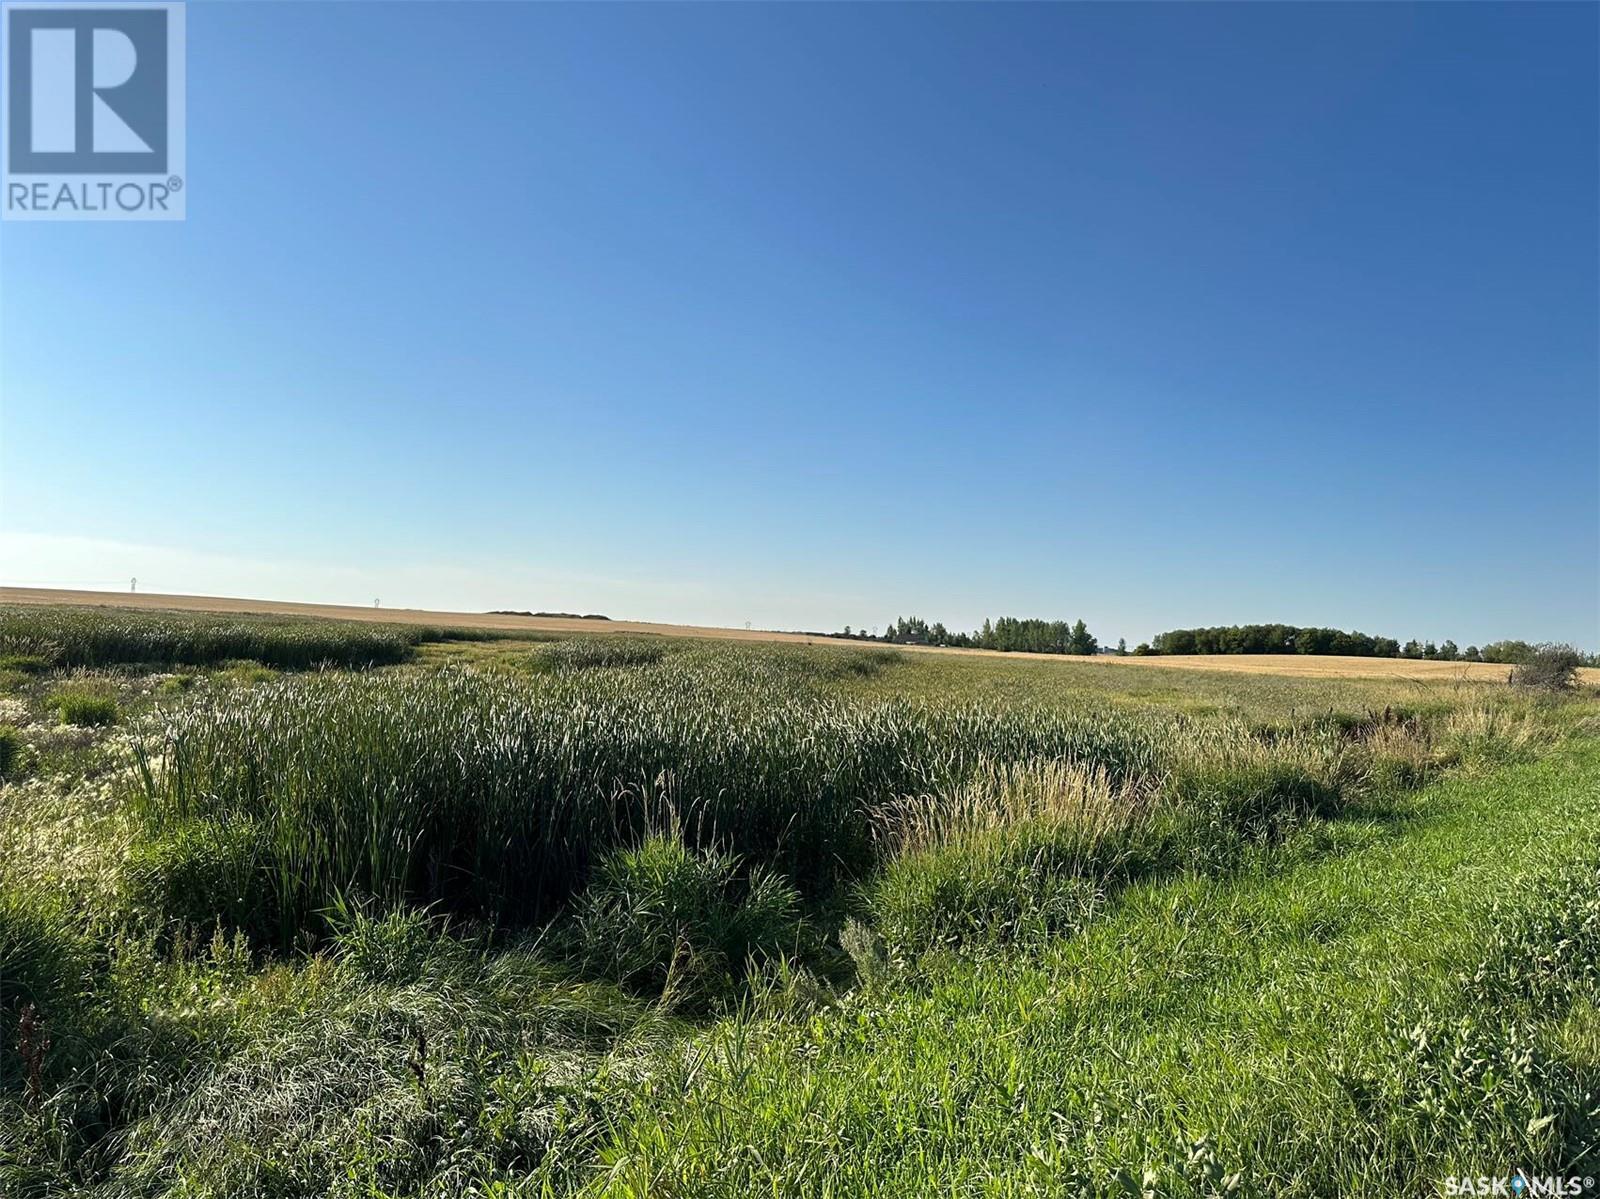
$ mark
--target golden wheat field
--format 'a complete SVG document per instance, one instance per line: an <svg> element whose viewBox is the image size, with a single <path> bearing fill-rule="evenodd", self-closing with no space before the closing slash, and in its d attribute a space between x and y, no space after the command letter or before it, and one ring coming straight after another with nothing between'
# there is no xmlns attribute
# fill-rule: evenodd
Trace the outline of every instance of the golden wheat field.
<svg viewBox="0 0 1600 1199"><path fill-rule="evenodd" d="M592 634L618 633L767 642L808 643L826 639L803 633L667 624L621 620L589 620L395 608L380 608L227 597L7 587L0 588L0 603L93 606L201 612L288 615L385 623L426 624L535 633ZM1310 655L1214 655L1123 657L1099 655L1096 662L1179 669L1329 678L1414 678L1440 682L1455 679L1479 681L1504 680L1510 668L1501 664ZM921 646L901 646L906 650L920 653L1037 658L1067 665L1083 660L1063 656ZM1585 683L1600 684L1600 669L1586 668L1579 673Z"/></svg>

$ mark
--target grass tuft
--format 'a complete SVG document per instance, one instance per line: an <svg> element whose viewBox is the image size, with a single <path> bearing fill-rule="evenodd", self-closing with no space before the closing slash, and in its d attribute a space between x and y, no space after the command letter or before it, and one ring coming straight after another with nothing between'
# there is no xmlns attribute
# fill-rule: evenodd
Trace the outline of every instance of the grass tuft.
<svg viewBox="0 0 1600 1199"><path fill-rule="evenodd" d="M712 850L692 851L676 839L656 834L634 848L616 851L603 860L573 913L570 934L585 972L674 1006L705 1007L743 977L750 963L797 952L801 936L800 898L793 886L759 867L746 874L734 856Z"/></svg>
<svg viewBox="0 0 1600 1199"><path fill-rule="evenodd" d="M80 680L61 685L51 692L49 702L63 724L91 727L109 726L117 722L120 710L114 689L106 682L99 680Z"/></svg>
<svg viewBox="0 0 1600 1199"><path fill-rule="evenodd" d="M1146 788L1131 781L1116 782L1101 768L1057 760L989 766L950 794L908 798L886 808L879 819L893 856L868 884L864 897L887 951L901 962L932 949L958 947L978 941L1004 942L1064 932L1083 923L1097 906L1105 882L1127 867L1139 851L1139 834L1150 826Z"/></svg>
<svg viewBox="0 0 1600 1199"><path fill-rule="evenodd" d="M20 770L26 759L26 745L19 731L14 725L0 724L0 780L4 780Z"/></svg>
<svg viewBox="0 0 1600 1199"><path fill-rule="evenodd" d="M197 818L136 843L129 852L122 869L128 899L143 920L160 930L205 929L217 924L246 934L268 943L283 932L267 870L267 856L259 827L245 819L220 820Z"/></svg>

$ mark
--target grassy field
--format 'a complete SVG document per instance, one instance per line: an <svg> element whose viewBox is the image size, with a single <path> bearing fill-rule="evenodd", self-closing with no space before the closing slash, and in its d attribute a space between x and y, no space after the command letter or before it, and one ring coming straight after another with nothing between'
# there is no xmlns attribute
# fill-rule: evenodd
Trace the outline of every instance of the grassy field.
<svg viewBox="0 0 1600 1199"><path fill-rule="evenodd" d="M1444 1193L1450 1177L1600 1173L1600 704L1592 688L1549 697L1463 676L1378 678L1187 670L1124 660L1078 661L551 629L466 631L451 618L339 623L298 615L19 608L0 609L0 1195L28 1196L1291 1195Z"/></svg>
<svg viewBox="0 0 1600 1199"><path fill-rule="evenodd" d="M504 636L589 637L602 634L744 641L790 644L827 643L830 639L789 632L661 624L621 620L603 621L401 609L387 609L230 598L0 587L0 605L97 606L144 611L166 611L350 621L478 631ZM1312 655L1210 655L1121 658L1108 655L1093 661L1118 665L1155 666L1159 668L1327 678L1404 678L1432 682L1503 682L1510 668L1500 664ZM1081 664L1081 659L1067 660L1060 656L931 647L900 647L909 653L969 657L1037 658L1066 668ZM1600 669L1584 668L1580 673L1585 682L1600 686Z"/></svg>

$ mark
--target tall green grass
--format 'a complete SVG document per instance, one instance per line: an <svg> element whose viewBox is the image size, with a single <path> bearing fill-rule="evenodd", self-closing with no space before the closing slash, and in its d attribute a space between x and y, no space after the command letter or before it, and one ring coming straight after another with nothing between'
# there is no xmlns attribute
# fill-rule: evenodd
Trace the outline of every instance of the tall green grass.
<svg viewBox="0 0 1600 1199"><path fill-rule="evenodd" d="M78 678L56 688L49 694L49 703L64 724L84 726L104 726L116 723L120 712L114 689L103 680Z"/></svg>
<svg viewBox="0 0 1600 1199"><path fill-rule="evenodd" d="M159 728L140 739L140 810L149 835L133 859L144 895L168 895L184 918L224 917L254 911L257 933L271 916L285 945L343 898L438 904L514 926L543 921L584 887L598 859L669 827L692 849L721 851L784 875L813 901L863 879L907 849L883 824L915 799L928 828L951 828L975 778L1032 762L1049 778L1087 769L1112 795L1154 796L1153 818L1095 844L1082 876L1225 864L1243 843L1275 837L1308 818L1333 814L1351 795L1425 779L1431 761L1420 724L1349 729L1334 719L1270 730L1236 719L1195 720L1161 710L994 702L850 699L836 683L861 671L858 654L703 647L655 658L605 657L613 668L483 672L461 665L394 675L327 674L273 681L243 693L209 693L166 713ZM1012 884L1067 869L1057 859L1083 832L1053 808L1018 816L1013 803L991 826L952 834L950 845L919 844L895 876L1010 862ZM1403 770L1379 769L1403 747L1412 753ZM965 918L986 923L995 913L970 910Z"/></svg>
<svg viewBox="0 0 1600 1199"><path fill-rule="evenodd" d="M1264 853L1257 868L1220 879L1196 875L1141 884L1081 933L1020 953L929 960L900 984L849 996L811 1020L725 1021L638 1089L631 1119L616 1123L585 1195L629 1199L662 1194L805 1195L819 1178L834 1195L1326 1196L1444 1194L1446 1177L1600 1173L1600 894L1595 883L1600 760L1592 743L1571 756L1443 783L1404 822L1346 827L1342 852L1286 860Z"/></svg>
<svg viewBox="0 0 1600 1199"><path fill-rule="evenodd" d="M158 837L181 837L200 821L251 829L272 902L291 932L349 891L387 901L436 901L518 923L542 917L581 888L596 857L670 824L693 846L721 848L782 872L813 896L865 872L875 858L871 810L898 795L948 787L985 759L1057 758L1091 762L1118 776L1152 771L1160 760L1159 721L1103 712L1067 713L977 705L863 704L794 687L784 665L732 656L667 661L649 671L517 676L451 668L399 676L328 675L279 681L242 694L212 695L173 713L141 749L141 811Z"/></svg>
<svg viewBox="0 0 1600 1199"><path fill-rule="evenodd" d="M603 859L577 907L568 932L576 957L588 973L659 998L667 1005L710 1006L729 995L750 962L798 954L802 934L800 895L784 880L759 868L746 873L737 857L716 851L692 852L671 836L654 834L637 847L619 850Z"/></svg>
<svg viewBox="0 0 1600 1199"><path fill-rule="evenodd" d="M266 616L163 612L130 609L12 606L0 609L0 656L58 668L87 667L129 663L155 665L210 665L234 659L249 659L286 670L324 665L353 668L399 663L410 657L414 646L425 640L489 638L497 634L470 630Z"/></svg>
<svg viewBox="0 0 1600 1199"><path fill-rule="evenodd" d="M575 638L548 643L540 647L533 656L532 665L537 669L572 671L599 668L649 666L660 662L669 650L661 640L619 636L599 637Z"/></svg>
<svg viewBox="0 0 1600 1199"><path fill-rule="evenodd" d="M25 762L26 746L17 728L8 724L0 724L0 780L3 780Z"/></svg>

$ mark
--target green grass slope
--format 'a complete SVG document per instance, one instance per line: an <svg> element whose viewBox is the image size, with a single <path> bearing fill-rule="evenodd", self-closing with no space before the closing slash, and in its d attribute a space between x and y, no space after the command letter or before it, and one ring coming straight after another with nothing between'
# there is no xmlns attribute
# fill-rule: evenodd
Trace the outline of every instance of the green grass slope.
<svg viewBox="0 0 1600 1199"><path fill-rule="evenodd" d="M1031 958L925 961L918 976L795 1023L727 1024L641 1094L601 1155L609 1171L592 1189L607 1195L1296 1195L1441 1193L1449 1176L1596 1172L1596 961L1600 940L1594 868L1600 861L1600 749L1590 743L1540 761L1437 784L1386 818L1347 822L1227 880L1192 878L1131 889L1103 921Z"/></svg>

